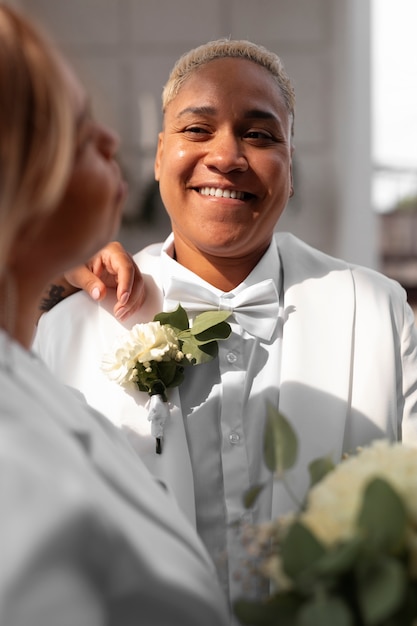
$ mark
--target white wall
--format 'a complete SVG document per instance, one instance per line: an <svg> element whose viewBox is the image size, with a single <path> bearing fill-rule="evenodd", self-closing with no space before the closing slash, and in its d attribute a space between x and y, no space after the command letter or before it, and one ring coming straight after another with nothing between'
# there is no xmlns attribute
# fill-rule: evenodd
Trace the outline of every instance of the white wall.
<svg viewBox="0 0 417 626"><path fill-rule="evenodd" d="M312 244L328 252L373 266L375 257L368 175L369 161L369 135L367 110L369 99L366 69L368 61L368 0L210 0L23 0L19 1L24 7L45 23L79 68L93 94L97 112L118 129L123 139L122 160L131 185L131 196L126 211L128 215L136 214L145 188L151 180L156 135L160 124L160 96L163 85L176 58L188 49L208 40L224 36L250 39L266 46L279 54L294 82L297 96L295 145L296 194L279 222L279 230L290 230ZM150 241L164 236L169 226L161 210L157 224L122 235L133 252Z"/></svg>

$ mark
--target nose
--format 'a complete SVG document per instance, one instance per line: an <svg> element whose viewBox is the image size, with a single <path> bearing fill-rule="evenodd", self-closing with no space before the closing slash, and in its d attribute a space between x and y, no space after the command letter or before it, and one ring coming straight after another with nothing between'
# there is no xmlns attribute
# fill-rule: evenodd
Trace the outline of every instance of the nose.
<svg viewBox="0 0 417 626"><path fill-rule="evenodd" d="M98 146L100 151L106 158L111 159L115 157L118 152L120 145L120 137L115 131L111 129L106 126L102 125L99 130L98 137Z"/></svg>
<svg viewBox="0 0 417 626"><path fill-rule="evenodd" d="M223 173L227 173L237 171L242 172L248 169L248 162L241 139L232 132L219 132L213 137L209 143L209 148L205 158L205 163L207 167L214 168Z"/></svg>

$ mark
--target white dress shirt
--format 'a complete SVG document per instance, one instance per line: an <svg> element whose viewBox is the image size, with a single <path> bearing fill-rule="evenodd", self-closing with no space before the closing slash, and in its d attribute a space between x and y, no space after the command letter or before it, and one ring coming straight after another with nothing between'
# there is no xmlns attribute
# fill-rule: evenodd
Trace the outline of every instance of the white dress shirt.
<svg viewBox="0 0 417 626"><path fill-rule="evenodd" d="M219 357L207 364L186 369L186 378L180 389L181 408L184 418L193 472L195 490L197 529L216 565L221 582L227 594L233 598L242 593L241 583L236 581L236 575L249 556L243 547L237 521L257 522L269 520L271 515L271 476L264 464L262 456L263 427L266 414L266 402L278 407L282 328L278 321L271 341L265 342L243 330L234 320L233 315L228 321L233 329L229 339L219 342ZM248 286L272 278L279 294L281 286L278 282L280 260L276 246L271 246L251 273L231 294L237 294ZM163 286L171 276L208 288L219 295L221 292L173 260L173 240L172 235L164 245L161 262L161 278ZM252 510L245 510L242 495L252 486L264 481L269 483Z"/></svg>

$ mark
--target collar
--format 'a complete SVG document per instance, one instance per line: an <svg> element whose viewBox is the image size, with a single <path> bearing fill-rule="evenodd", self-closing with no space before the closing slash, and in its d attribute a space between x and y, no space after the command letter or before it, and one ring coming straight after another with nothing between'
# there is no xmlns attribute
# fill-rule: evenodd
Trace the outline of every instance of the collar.
<svg viewBox="0 0 417 626"><path fill-rule="evenodd" d="M280 293L281 285L281 263L277 247L274 238L270 245L260 260L247 277L235 288L230 293L238 295L243 289L271 278L274 283L278 293ZM174 260L174 236L172 232L165 241L162 247L161 254L161 282L165 294L166 283L170 276L174 276L179 279L195 284L200 285L211 291L218 296L225 293L204 280L196 274L183 266Z"/></svg>

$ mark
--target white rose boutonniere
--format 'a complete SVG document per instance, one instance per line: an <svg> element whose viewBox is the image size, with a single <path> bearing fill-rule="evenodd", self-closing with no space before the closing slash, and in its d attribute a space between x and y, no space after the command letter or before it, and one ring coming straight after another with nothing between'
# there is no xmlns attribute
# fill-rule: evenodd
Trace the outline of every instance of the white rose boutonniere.
<svg viewBox="0 0 417 626"><path fill-rule="evenodd" d="M179 305L175 311L157 314L152 322L135 325L121 340L113 353L103 357L102 368L109 378L121 385L136 384L140 391L148 392L150 398L148 419L152 422L152 433L156 440L156 451L161 454L164 425L169 415L166 390L180 385L184 379L184 367L202 364L215 358L218 353L217 341L225 339L230 335L231 329L226 320L231 314L227 311L211 311L202 313L196 317L192 326L184 309Z"/></svg>

